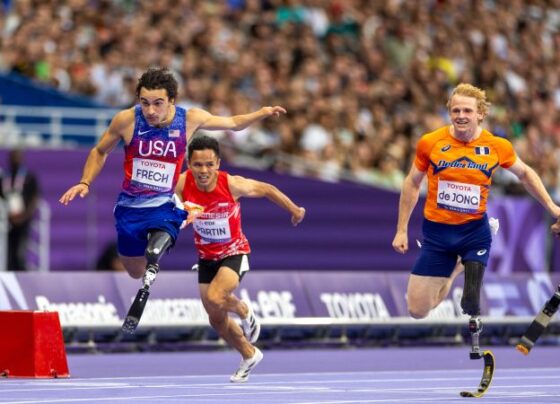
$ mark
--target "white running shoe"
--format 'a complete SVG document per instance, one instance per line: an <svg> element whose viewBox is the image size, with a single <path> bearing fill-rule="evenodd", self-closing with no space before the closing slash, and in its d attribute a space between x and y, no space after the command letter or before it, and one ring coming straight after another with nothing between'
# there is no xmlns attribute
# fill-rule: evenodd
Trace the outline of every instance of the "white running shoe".
<svg viewBox="0 0 560 404"><path fill-rule="evenodd" d="M248 314L246 318L241 320L241 326L244 334L247 339L253 344L258 340L260 333L261 326L258 320L255 315L250 302L246 300L241 300L246 304L248 308Z"/></svg>
<svg viewBox="0 0 560 404"><path fill-rule="evenodd" d="M229 378L232 383L243 383L247 382L250 373L262 360L264 355L259 349L255 347L255 354L251 358L241 361L240 365L236 372Z"/></svg>

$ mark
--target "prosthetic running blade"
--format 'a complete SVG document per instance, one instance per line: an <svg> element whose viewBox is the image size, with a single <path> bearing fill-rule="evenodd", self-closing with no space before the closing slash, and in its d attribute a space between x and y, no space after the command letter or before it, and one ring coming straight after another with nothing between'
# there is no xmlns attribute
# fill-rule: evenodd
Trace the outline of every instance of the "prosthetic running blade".
<svg viewBox="0 0 560 404"><path fill-rule="evenodd" d="M546 328L547 325L550 320L544 324L536 320L534 320L529 327L516 346L516 349L524 355L528 355L538 339L542 334Z"/></svg>
<svg viewBox="0 0 560 404"><path fill-rule="evenodd" d="M484 361L484 367L482 377L478 389L474 392L463 391L459 393L463 397L467 397L480 398L485 394L489 387L491 383L493 376L495 368L495 359L493 353L489 350L483 351L482 357Z"/></svg>
<svg viewBox="0 0 560 404"><path fill-rule="evenodd" d="M516 349L524 355L528 355L532 348L548 326L556 312L557 312L560 304L560 285L557 292L548 300L532 322L516 346Z"/></svg>
<svg viewBox="0 0 560 404"><path fill-rule="evenodd" d="M144 288L140 288L129 310L124 322L122 326L122 331L129 334L133 334L136 330L150 294L147 287L142 287Z"/></svg>

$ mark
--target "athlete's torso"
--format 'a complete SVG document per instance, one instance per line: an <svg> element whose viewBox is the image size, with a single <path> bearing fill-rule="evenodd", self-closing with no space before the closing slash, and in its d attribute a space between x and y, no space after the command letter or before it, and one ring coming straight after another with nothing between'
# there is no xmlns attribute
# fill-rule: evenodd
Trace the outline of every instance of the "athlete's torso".
<svg viewBox="0 0 560 404"><path fill-rule="evenodd" d="M418 143L415 162L416 167L421 171L426 172L428 181L428 190L424 212L425 218L435 222L451 224L461 224L482 218L485 212L493 174L498 167L510 168L515 162L517 158L510 141L493 135L484 129L478 138L469 143L463 143L454 138L446 126L423 136Z"/></svg>
<svg viewBox="0 0 560 404"><path fill-rule="evenodd" d="M193 221L195 243L201 259L217 260L234 255L250 253L250 247L247 239L241 230L241 212L240 203L233 198L228 183L228 173L219 170L216 187L210 192L200 191L197 187L192 172L187 170L182 196L184 201L192 206L200 207L202 211Z"/></svg>
<svg viewBox="0 0 560 404"><path fill-rule="evenodd" d="M141 108L138 104L134 109L135 119L133 133L130 143L125 146L125 155L124 166L125 176L117 204L128 206L158 206L170 200L174 192L175 186L181 171L187 145L186 132L186 110L175 106L175 115L170 125L162 128L154 127L149 125L142 114Z"/></svg>

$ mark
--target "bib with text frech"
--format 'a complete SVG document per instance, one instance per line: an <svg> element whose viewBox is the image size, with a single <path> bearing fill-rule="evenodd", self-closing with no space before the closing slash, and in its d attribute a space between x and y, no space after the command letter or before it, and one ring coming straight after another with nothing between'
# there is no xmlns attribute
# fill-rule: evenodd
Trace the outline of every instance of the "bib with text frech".
<svg viewBox="0 0 560 404"><path fill-rule="evenodd" d="M170 163L139 158L133 158L132 176L131 179L135 184L143 186L147 188L162 191L169 191L172 187L176 167L174 163Z"/></svg>

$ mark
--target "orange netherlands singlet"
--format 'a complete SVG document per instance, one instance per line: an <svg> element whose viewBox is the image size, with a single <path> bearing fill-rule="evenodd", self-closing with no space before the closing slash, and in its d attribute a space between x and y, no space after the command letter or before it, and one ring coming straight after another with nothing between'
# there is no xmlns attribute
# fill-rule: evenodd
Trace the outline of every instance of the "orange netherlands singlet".
<svg viewBox="0 0 560 404"><path fill-rule="evenodd" d="M450 127L446 126L435 131L424 135L418 142L414 164L421 171L427 173L428 189L424 211L424 217L428 220L440 223L451 224L461 224L482 218L486 210L488 196L493 174L498 167L509 168L515 163L517 157L512 145L508 140L493 135L488 130L483 130L477 139L469 143L462 142L453 137L450 132Z"/></svg>

